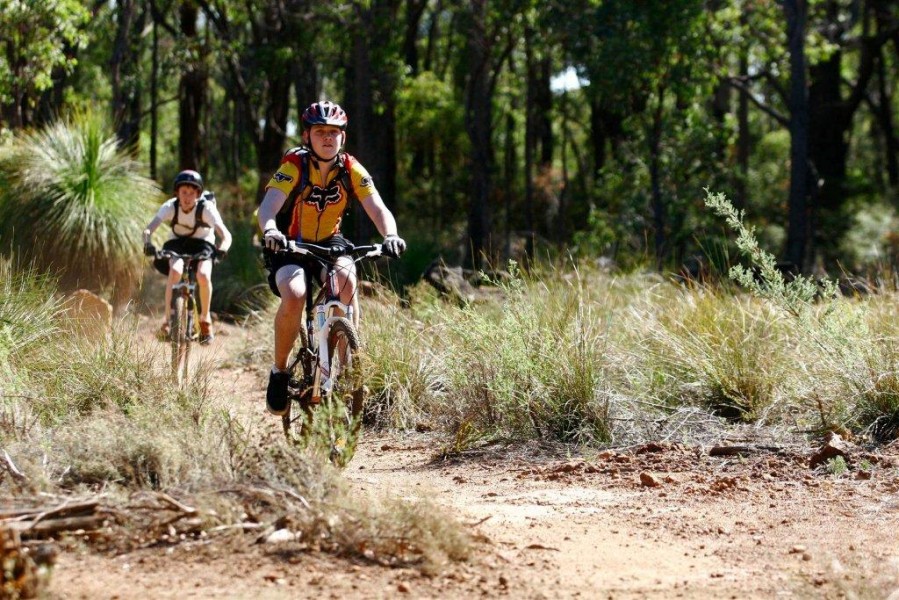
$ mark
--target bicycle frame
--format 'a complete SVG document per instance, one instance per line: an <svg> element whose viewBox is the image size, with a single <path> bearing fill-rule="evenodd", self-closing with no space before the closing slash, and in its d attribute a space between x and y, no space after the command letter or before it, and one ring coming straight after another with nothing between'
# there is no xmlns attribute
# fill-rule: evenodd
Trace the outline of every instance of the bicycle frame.
<svg viewBox="0 0 899 600"><path fill-rule="evenodd" d="M342 256L350 256L354 264L366 259L376 258L382 255L381 245L359 246L333 249L314 245L290 242L286 251L311 257L317 261L326 272L325 281L313 300L310 293L311 273L306 273L307 288L306 303L306 346L317 358L317 368L314 374L311 399L313 404L319 403L322 396L331 393L333 382L328 345L329 336L334 323L339 319L345 318L354 323L353 305L341 301L339 288L337 282L337 266L336 259Z"/></svg>
<svg viewBox="0 0 899 600"><path fill-rule="evenodd" d="M182 260L184 264L180 280L172 285L169 321L170 327L170 339L172 346L172 376L177 381L186 381L188 376L190 349L196 327L195 316L197 305L196 298L196 272L199 262L211 258L210 252L205 251L195 254L182 254L169 250L162 249L157 252L156 257L170 260Z"/></svg>
<svg viewBox="0 0 899 600"><path fill-rule="evenodd" d="M304 269L307 293L305 299L305 330L301 338L301 345L289 364L291 375L290 394L291 402L297 401L302 409L311 417L311 410L320 403L323 397L329 397L334 389L334 382L340 377L340 373L333 373L332 358L329 354L329 338L333 332L352 330L353 343L358 344L353 320L354 310L352 304L342 303L337 279L338 273L337 259L343 256L351 257L354 264L366 259L375 258L382 255L381 245L338 248L329 248L312 244L289 242L287 248L280 251L310 258L326 272L320 289L313 295L312 279L316 275L311 268ZM285 434L289 430L292 420L289 415L284 418Z"/></svg>

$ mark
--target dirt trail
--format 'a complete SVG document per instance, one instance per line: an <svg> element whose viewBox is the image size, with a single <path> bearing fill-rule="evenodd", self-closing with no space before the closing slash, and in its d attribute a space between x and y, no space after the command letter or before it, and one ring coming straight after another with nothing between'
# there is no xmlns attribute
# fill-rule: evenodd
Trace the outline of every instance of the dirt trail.
<svg viewBox="0 0 899 600"><path fill-rule="evenodd" d="M473 596L523 598L887 598L899 600L899 548L895 535L899 522L899 450L886 451L872 466L870 479L849 473L838 477L811 472L803 453L752 453L745 457L710 457L705 449L653 444L620 452L606 451L588 459L564 457L536 445L483 448L452 460L434 460L440 440L426 435L387 435L366 430L356 456L343 473L352 486L367 492L430 498L467 527L478 539L473 559L428 577L410 569L387 569L313 553L287 557L270 546L241 542L188 544L115 556L97 555L86 551L61 555L52 580L52 598L397 598L469 598ZM230 366L217 371L220 382L262 430L280 425L263 414L263 383L257 373ZM239 329L222 326L220 337L206 355L227 365L228 354L243 343Z"/></svg>

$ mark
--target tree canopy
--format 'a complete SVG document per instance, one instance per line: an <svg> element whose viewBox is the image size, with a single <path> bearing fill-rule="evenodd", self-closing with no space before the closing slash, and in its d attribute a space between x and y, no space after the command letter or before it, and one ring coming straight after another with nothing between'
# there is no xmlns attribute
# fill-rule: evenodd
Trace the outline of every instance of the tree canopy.
<svg viewBox="0 0 899 600"><path fill-rule="evenodd" d="M817 265L861 270L892 259L897 244L890 234L899 197L899 138L895 130L899 60L899 6L887 0L691 0L632 2L621 0L513 0L452 3L441 0L349 0L325 4L299 0L122 0L105 4L68 0L51 3L0 0L0 98L2 126L9 131L38 127L80 106L104 107L121 145L147 166L146 175L164 184L179 168L201 168L207 179L245 199L237 216L246 219L285 149L299 143L299 112L312 101L325 97L341 103L350 115L348 149L367 166L418 255L413 261L419 267L437 257L478 266L549 252L611 258L622 266L644 264L675 270L696 257L714 261L724 233L703 208L704 187L728 194L759 230L762 244L798 269L808 271ZM373 234L364 217L350 215L350 237L367 238ZM556 77L570 71L578 74L580 85L559 87Z"/></svg>

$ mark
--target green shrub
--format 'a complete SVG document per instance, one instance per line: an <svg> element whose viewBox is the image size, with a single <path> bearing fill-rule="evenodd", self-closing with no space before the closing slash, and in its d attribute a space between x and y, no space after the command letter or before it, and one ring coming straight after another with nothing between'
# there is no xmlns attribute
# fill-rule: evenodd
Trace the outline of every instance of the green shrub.
<svg viewBox="0 0 899 600"><path fill-rule="evenodd" d="M139 174L143 170L118 145L109 125L96 113L81 113L40 130L22 133L0 153L0 238L3 242L2 250L34 263L36 269L58 273L63 289L85 288L112 291L115 304L125 304L136 287L144 262L140 232L152 216L159 193L155 183ZM35 242L34 223L40 223L40 242Z"/></svg>
<svg viewBox="0 0 899 600"><path fill-rule="evenodd" d="M780 314L761 303L701 288L683 291L671 300L640 310L632 326L644 328L646 337L645 369L663 375L654 392L663 404L673 407L686 403L693 403L731 420L751 422L764 418L784 396L788 361L785 353L789 330Z"/></svg>

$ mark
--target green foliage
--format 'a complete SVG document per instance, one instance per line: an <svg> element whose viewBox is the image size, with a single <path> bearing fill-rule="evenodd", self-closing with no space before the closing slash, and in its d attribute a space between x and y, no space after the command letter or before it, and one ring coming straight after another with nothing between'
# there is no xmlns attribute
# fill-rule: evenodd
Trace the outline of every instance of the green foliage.
<svg viewBox="0 0 899 600"><path fill-rule="evenodd" d="M837 293L836 283L829 280L817 282L807 276L797 275L788 284L778 269L775 257L761 248L756 238L754 228L744 225L744 211L737 211L723 194L713 194L707 190L706 204L717 216L724 217L728 226L737 233L736 244L741 253L749 259L753 266L758 269L758 275L744 265L734 265L729 273L733 279L754 293L773 302L776 306L797 317L807 315L819 293L825 299L833 299Z"/></svg>
<svg viewBox="0 0 899 600"><path fill-rule="evenodd" d="M58 272L62 288L88 287L97 290L114 290L118 299L127 299L135 286L143 265L142 244L139 232L153 214L158 191L154 183L138 174L141 170L117 145L106 124L97 114L83 113L58 122L40 131L21 133L0 155L0 179L5 183L0 190L0 237L4 242L4 251L33 262L36 268Z"/></svg>
<svg viewBox="0 0 899 600"><path fill-rule="evenodd" d="M848 471L848 466L843 456L837 456L827 460L826 465L826 471L833 476L838 477L844 474Z"/></svg>
<svg viewBox="0 0 899 600"><path fill-rule="evenodd" d="M230 218L225 222L232 234L233 242L226 259L215 266L213 278L214 290L212 301L212 310L219 314L242 315L264 308L271 296L266 279L266 273L263 267L259 248L253 245L253 236L259 231L255 219L232 220Z"/></svg>
<svg viewBox="0 0 899 600"><path fill-rule="evenodd" d="M854 213L851 227L841 242L841 253L845 265L852 273L863 274L886 264L891 264L895 256L893 245L895 239L893 233L899 229L899 220L893 207L873 202L871 205L859 207Z"/></svg>
<svg viewBox="0 0 899 600"><path fill-rule="evenodd" d="M87 38L85 27L90 17L87 7L78 0L61 0L50 2L11 0L0 0L0 37L5 51L0 52L0 104L16 104L30 105L37 101L37 94L51 87L55 70L59 69L69 73L77 62L70 51L85 43Z"/></svg>
<svg viewBox="0 0 899 600"><path fill-rule="evenodd" d="M870 434L877 439L891 439L899 430L899 380L895 372L897 353L894 337L873 335L873 331L891 331L894 315L884 320L878 305L870 301L865 304L839 299L835 284L830 281L817 282L800 275L787 284L776 266L774 257L760 249L751 229L743 225L743 213L736 210L722 194L708 193L706 204L720 216L724 216L729 226L738 233L737 246L758 270L757 274L739 265L732 268L731 276L759 297L769 300L774 306L794 317L796 346L805 354L808 379L801 383L801 401L818 412L819 426L823 430L847 427Z"/></svg>
<svg viewBox="0 0 899 600"><path fill-rule="evenodd" d="M421 319L402 309L397 301L385 295L374 301L363 302L363 317L361 329L364 339L364 380L369 392L365 413L365 423L394 429L433 428L433 414L445 398L447 376L445 363L429 342L445 335L446 330L442 323L427 322L429 317L423 314ZM438 301L433 305L431 315L439 319L443 308ZM415 304L422 308L418 289L411 293L416 299Z"/></svg>

